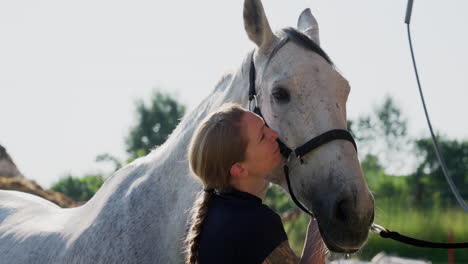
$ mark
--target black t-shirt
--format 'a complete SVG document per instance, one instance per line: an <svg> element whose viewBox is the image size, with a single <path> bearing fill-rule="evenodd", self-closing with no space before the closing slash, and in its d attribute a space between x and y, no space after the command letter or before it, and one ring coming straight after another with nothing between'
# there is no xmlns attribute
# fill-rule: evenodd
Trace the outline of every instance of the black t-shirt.
<svg viewBox="0 0 468 264"><path fill-rule="evenodd" d="M230 193L215 194L211 203L202 227L200 238L199 256L200 264L218 264L222 263L227 264L231 263L256 264L261 264L274 249L287 239L280 217L267 206L263 204L261 199L249 193L233 189Z"/></svg>

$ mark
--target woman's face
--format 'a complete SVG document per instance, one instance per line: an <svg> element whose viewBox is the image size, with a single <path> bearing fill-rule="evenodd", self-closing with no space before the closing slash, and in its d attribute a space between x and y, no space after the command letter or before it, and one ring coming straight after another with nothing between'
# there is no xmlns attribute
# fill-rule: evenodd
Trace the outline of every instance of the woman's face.
<svg viewBox="0 0 468 264"><path fill-rule="evenodd" d="M251 112L245 112L241 119L241 125L247 138L247 143L246 158L242 163L249 173L249 175L263 177L281 164L282 158L281 154L279 150L279 146L276 140L278 136L277 132L265 126L263 119L259 116Z"/></svg>

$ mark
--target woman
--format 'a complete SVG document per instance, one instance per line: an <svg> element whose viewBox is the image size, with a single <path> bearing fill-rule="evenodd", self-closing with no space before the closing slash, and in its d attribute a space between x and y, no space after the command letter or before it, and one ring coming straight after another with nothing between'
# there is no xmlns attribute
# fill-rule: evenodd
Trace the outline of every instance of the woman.
<svg viewBox="0 0 468 264"><path fill-rule="evenodd" d="M228 103L202 121L192 137L188 153L191 171L203 182L204 190L198 196L192 209L189 231L185 239L187 257L186 264L200 263L204 264L217 263L325 263L325 249L313 218L310 223L302 257L298 258L290 248L280 217L263 203L269 184L265 176L281 165L282 159L277 141L278 133L266 127L262 118L236 104Z"/></svg>

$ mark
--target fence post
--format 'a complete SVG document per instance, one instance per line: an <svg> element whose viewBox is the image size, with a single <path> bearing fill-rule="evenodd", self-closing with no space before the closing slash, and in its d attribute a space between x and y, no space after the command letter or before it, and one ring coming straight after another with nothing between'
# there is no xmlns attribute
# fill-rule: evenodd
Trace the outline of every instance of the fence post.
<svg viewBox="0 0 468 264"><path fill-rule="evenodd" d="M452 248L450 249L448 249L448 264L453 264L455 263L454 256L454 249ZM449 236L448 241L449 243L453 243L454 241L454 235L452 230L449 231Z"/></svg>

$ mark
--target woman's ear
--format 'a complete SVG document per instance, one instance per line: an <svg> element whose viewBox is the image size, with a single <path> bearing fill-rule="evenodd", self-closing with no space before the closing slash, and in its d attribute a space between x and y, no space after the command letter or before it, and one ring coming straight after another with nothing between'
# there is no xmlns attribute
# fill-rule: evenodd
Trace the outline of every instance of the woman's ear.
<svg viewBox="0 0 468 264"><path fill-rule="evenodd" d="M231 176L234 180L238 180L238 179L246 177L248 175L248 171L243 167L241 163L237 162L231 166L230 171Z"/></svg>

